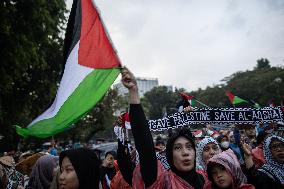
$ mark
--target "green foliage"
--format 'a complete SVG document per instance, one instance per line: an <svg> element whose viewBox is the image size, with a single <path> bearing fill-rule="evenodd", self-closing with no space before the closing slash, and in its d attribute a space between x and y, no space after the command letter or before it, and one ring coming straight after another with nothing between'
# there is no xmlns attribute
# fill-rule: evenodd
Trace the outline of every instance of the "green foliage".
<svg viewBox="0 0 284 189"><path fill-rule="evenodd" d="M255 70L266 69L267 69L271 68L270 64L268 63L270 63L268 59L264 58L260 58L262 59L258 59L257 62L257 67L256 65Z"/></svg>
<svg viewBox="0 0 284 189"><path fill-rule="evenodd" d="M178 101L179 101L179 96L178 94L168 90L167 87L163 86L159 86L154 88L150 91L144 94L144 99L143 101L147 101L147 103L145 102L143 103L146 104L148 104L148 108L150 104L150 106L148 115L149 117L149 119L155 119L163 117L165 110L168 112L172 111L172 109L175 109Z"/></svg>
<svg viewBox="0 0 284 189"><path fill-rule="evenodd" d="M57 88L57 84L61 76L63 65L62 49L63 45L63 41L61 34L64 28L66 8L64 0L56 0L52 1L42 0L37 1L27 0L19 0L15 1L5 0L0 3L0 16L1 20L0 25L0 39L1 47L0 52L1 56L0 79L0 89L1 93L0 104L0 121L1 133L6 141L14 141L16 136L12 124L26 125L35 117L44 111L53 100Z"/></svg>
<svg viewBox="0 0 284 189"><path fill-rule="evenodd" d="M1 31L0 39L1 45L0 53L2 57L0 71L0 96L0 134L5 137L0 142L0 150L8 150L15 147L19 136L15 133L15 129L12 125L16 124L22 126L26 126L36 117L48 108L54 100L59 83L61 78L65 63L63 60L63 38L64 28L67 20L65 16L67 12L64 0L55 0L51 1L43 0L34 1L30 0L22 0L16 1L4 0L0 5L0 9L1 21L0 25ZM114 116L114 111L120 106L129 106L125 100L118 96L116 90L109 90L105 96L96 107L70 129L56 137L87 140L93 136L95 132L109 128L113 126ZM43 142L37 139L28 139L27 142ZM8 143L13 145L5 149L1 146Z"/></svg>
<svg viewBox="0 0 284 189"><path fill-rule="evenodd" d="M201 90L190 92L190 94L191 94L200 101L210 107L225 107L231 104L230 103L229 100L228 102L224 90L224 85L215 85L217 86L210 87L208 86L205 90Z"/></svg>
<svg viewBox="0 0 284 189"><path fill-rule="evenodd" d="M204 90L198 89L200 90L189 92L194 96L206 104L212 107L227 107L232 106L227 96L224 95L226 90L232 91L232 93L242 98L249 99L259 103L262 107L267 106L269 101L273 100L276 105L280 105L283 101L284 87L284 67L272 67L268 66L264 67L259 67L259 61L257 67L257 68L251 71L237 72L232 75L227 77L222 80L225 84L208 87ZM266 58L264 62L269 62Z"/></svg>
<svg viewBox="0 0 284 189"><path fill-rule="evenodd" d="M234 92L234 94L248 98L253 100L257 102L262 106L267 106L268 100L274 99L275 103L279 105L283 99L284 90L283 85L284 87L284 69L280 67L270 67L272 68L260 69L256 69L252 71L240 72L235 74L231 80L227 82L226 88Z"/></svg>

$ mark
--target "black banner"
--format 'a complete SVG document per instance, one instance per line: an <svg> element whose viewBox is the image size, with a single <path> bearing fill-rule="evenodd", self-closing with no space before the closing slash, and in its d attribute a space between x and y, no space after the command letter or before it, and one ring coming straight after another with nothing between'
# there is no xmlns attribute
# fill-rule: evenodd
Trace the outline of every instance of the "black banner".
<svg viewBox="0 0 284 189"><path fill-rule="evenodd" d="M203 108L201 109L193 108L193 111L187 112L178 112L160 119L154 120L148 120L149 126L151 131L161 131L166 130L193 124L244 124L271 123L281 121L283 121L283 113L280 107L273 107L275 108L267 107L258 109L248 108Z"/></svg>

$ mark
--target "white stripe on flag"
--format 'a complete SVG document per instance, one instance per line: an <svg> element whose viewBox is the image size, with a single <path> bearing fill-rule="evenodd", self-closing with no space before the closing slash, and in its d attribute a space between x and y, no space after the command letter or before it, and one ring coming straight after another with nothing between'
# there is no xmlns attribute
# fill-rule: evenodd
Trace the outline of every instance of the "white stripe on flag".
<svg viewBox="0 0 284 189"><path fill-rule="evenodd" d="M74 91L88 74L90 74L94 69L79 65L78 62L79 40L78 42L71 52L69 56L65 65L65 69L64 72L59 88L57 92L56 97L52 105L43 113L30 123L28 127L41 120L51 118L55 116L59 110L60 108L68 98Z"/></svg>

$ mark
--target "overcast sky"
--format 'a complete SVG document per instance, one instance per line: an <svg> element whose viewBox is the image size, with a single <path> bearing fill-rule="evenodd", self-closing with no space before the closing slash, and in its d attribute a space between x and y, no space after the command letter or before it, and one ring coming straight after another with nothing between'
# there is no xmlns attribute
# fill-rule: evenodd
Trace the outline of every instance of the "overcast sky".
<svg viewBox="0 0 284 189"><path fill-rule="evenodd" d="M123 65L129 67L136 76L145 77L157 77L161 85L173 85L179 88L183 87L189 91L220 83L220 80L238 71L252 70L256 65L256 60L262 57L266 58L270 61L272 66L280 65L284 65L284 0L176 0L95 0L96 3L101 12L101 15L119 55ZM71 8L72 0L67 0L67 6Z"/></svg>

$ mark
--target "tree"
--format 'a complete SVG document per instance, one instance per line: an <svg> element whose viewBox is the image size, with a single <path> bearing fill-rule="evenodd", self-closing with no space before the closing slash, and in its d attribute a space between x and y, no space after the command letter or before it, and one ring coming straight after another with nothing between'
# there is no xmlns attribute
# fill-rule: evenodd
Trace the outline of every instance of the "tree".
<svg viewBox="0 0 284 189"><path fill-rule="evenodd" d="M19 0L17 1L5 0L0 3L0 16L1 20L0 27L0 39L1 47L0 52L1 56L0 79L0 89L1 93L0 104L0 122L1 132L4 136L3 143L10 144L15 144L15 139L19 137L15 133L14 124L27 125L31 120L44 111L53 100L62 73L63 63L63 56L62 49L63 45L62 32L64 28L65 21L66 6L64 0L55 0L51 2L46 0L37 1L27 0ZM15 146L6 146L8 150ZM0 143L0 149L3 149Z"/></svg>
<svg viewBox="0 0 284 189"><path fill-rule="evenodd" d="M236 92L236 94L249 99L253 100L263 106L267 106L270 99L274 99L276 104L280 105L280 101L283 100L283 96L284 92L283 83L281 82L274 82L279 80L283 81L284 77L284 69L280 67L273 67L268 69L259 69L251 71L248 71L236 74L234 76L231 80L227 82L226 88ZM275 78L279 78L278 80Z"/></svg>
<svg viewBox="0 0 284 189"><path fill-rule="evenodd" d="M258 59L257 62L257 67L256 65L255 70L266 69L267 69L271 68L269 60L265 58L260 58L262 59Z"/></svg>
<svg viewBox="0 0 284 189"><path fill-rule="evenodd" d="M191 92L189 93L193 95L193 96L197 98L197 99L205 104L210 107L225 107L229 105L230 105L226 98L224 90L224 85L217 85L212 87L208 86L205 90L198 89L200 90Z"/></svg>
<svg viewBox="0 0 284 189"><path fill-rule="evenodd" d="M144 94L144 100L142 101L148 101L148 105L150 105L149 112L149 119L157 119L163 117L163 114L165 110L168 112L175 108L180 98L178 94L168 90L167 87L163 86L159 86L152 89L152 90Z"/></svg>
<svg viewBox="0 0 284 189"><path fill-rule="evenodd" d="M255 69L251 71L240 71L233 74L227 77L222 80L225 84L208 87L204 90L191 91L190 93L201 101L210 106L215 107L225 107L232 106L229 101L225 94L226 90L232 91L235 95L248 100L252 100L258 103L262 106L267 106L269 101L273 98L275 105L280 105L283 100L284 88L283 89L284 73L284 67L267 67L262 69Z"/></svg>

